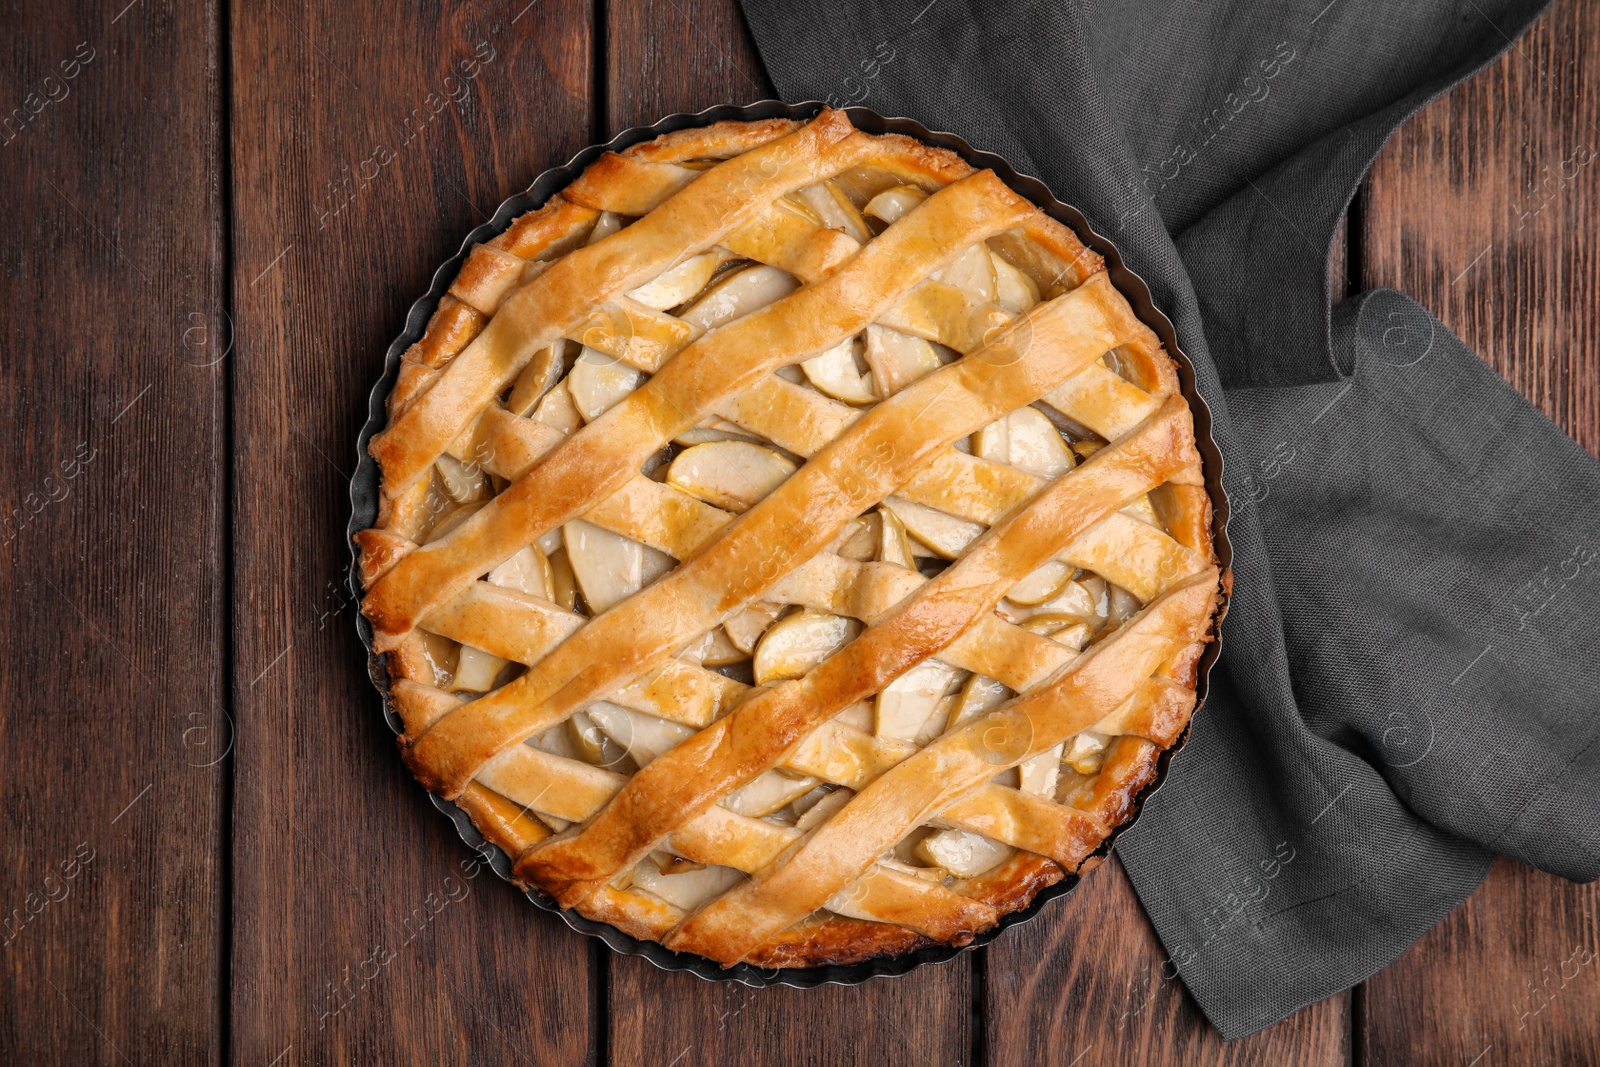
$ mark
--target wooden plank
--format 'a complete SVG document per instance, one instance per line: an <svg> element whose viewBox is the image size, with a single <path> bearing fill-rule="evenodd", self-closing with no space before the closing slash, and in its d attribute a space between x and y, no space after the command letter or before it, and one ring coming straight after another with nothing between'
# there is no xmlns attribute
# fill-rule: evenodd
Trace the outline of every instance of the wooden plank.
<svg viewBox="0 0 1600 1067"><path fill-rule="evenodd" d="M970 964L967 958L893 981L876 980L859 987L753 989L660 971L639 959L611 959L611 1061L617 1065L642 1064L802 1063L967 1063L969 1054ZM772 96L735 0L718 0L689 7L674 0L617 0L606 6L606 66L607 136L628 126L648 124L672 112L694 112L719 103L743 103Z"/></svg>
<svg viewBox="0 0 1600 1067"><path fill-rule="evenodd" d="M1375 165L1364 199L1364 286L1391 285L1417 298L1590 452L1600 454L1600 257L1593 240L1600 203L1600 103L1595 74L1600 56L1600 7L1561 0L1500 62L1426 109L1403 128ZM1466 903L1364 988L1358 1044L1369 1063L1464 1064L1600 1062L1600 888L1569 883L1503 859Z"/></svg>
<svg viewBox="0 0 1600 1067"><path fill-rule="evenodd" d="M1225 1044L1181 986L1118 861L1114 857L1087 877L1073 894L1047 907L1035 920L1007 932L987 949L985 1012L990 1064L1100 1064L1131 1063L1155 1065L1260 1064L1341 1066L1348 1062L1348 996L1332 997L1250 1037Z"/></svg>
<svg viewBox="0 0 1600 1067"><path fill-rule="evenodd" d="M1352 293L1352 273L1356 268L1351 252L1349 236L1351 220L1348 212L1345 218L1340 222L1333 237L1330 250L1328 274L1331 304L1337 305Z"/></svg>
<svg viewBox="0 0 1600 1067"><path fill-rule="evenodd" d="M610 991L610 1062L618 1066L683 1067L721 1067L728 1064L861 1064L916 1067L970 1064L968 1027L972 1000L965 956L942 966L926 966L897 979L875 979L857 986L825 986L808 990L780 987L753 989L730 982L708 982L689 974L663 972L639 958L612 957Z"/></svg>
<svg viewBox="0 0 1600 1067"><path fill-rule="evenodd" d="M1594 239L1600 200L1600 37L1600 8L1574 0L1560 0L1505 57L1407 122L1379 156L1363 196L1363 287L1392 285L1421 302L1590 452L1600 455L1600 250Z"/></svg>
<svg viewBox="0 0 1600 1067"><path fill-rule="evenodd" d="M629 126L650 124L674 112L695 112L720 104L744 104L776 96L762 68L747 26L735 0L714 0L690 5L678 0L618 0L606 6L605 117L608 137Z"/></svg>
<svg viewBox="0 0 1600 1067"><path fill-rule="evenodd" d="M7 16L5 101L0 106L0 246L6 250L0 435L7 461L0 468L0 593L8 651L0 668L0 745L7 771L0 786L0 1062L211 1063L222 1057L223 893L226 761L223 528L226 370L212 365L225 346L219 91L214 78L220 20L215 5L200 3L163 11L73 3L28 6Z"/></svg>
<svg viewBox="0 0 1600 1067"><path fill-rule="evenodd" d="M336 3L251 0L232 13L237 360L234 365L236 594L234 599L235 683L239 710L232 1010L235 1057L243 1063L591 1063L595 1056L589 942L536 909L490 873L461 869L469 853L402 768L365 672L351 605L337 587L346 563L347 482L356 434L387 346L434 269L501 200L592 140L592 11L588 0L452 8L401 6L368 18Z"/></svg>

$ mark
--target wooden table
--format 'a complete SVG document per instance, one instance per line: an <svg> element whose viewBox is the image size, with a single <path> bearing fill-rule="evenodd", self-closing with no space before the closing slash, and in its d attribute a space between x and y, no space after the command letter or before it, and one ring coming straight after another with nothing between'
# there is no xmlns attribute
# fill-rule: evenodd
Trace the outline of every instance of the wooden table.
<svg viewBox="0 0 1600 1067"><path fill-rule="evenodd" d="M954 963L852 988L753 990L662 973L574 934L491 876L467 877L466 850L401 768L368 681L341 578L352 444L385 348L434 268L501 199L585 145L667 113L770 94L733 0L547 0L398 6L374 16L323 0L184 4L39 4L11 19L0 162L4 268L5 539L0 904L10 918L0 953L0 1060L9 1063L617 1063L1485 1064L1600 1063L1600 965L1562 963L1595 952L1600 893L1503 861L1470 901L1375 978L1244 1041L1224 1045L1160 967L1163 954L1116 862L1031 924ZM1506 58L1411 121L1384 153L1351 213L1347 250L1333 268L1354 290L1387 283L1417 296L1592 453L1600 448L1600 262L1597 258L1600 6L1564 0Z"/></svg>

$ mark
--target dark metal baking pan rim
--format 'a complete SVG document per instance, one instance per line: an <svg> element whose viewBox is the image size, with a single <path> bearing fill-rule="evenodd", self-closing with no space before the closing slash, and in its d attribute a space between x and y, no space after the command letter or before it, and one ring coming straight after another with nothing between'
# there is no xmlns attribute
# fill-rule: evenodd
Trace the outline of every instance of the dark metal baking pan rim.
<svg viewBox="0 0 1600 1067"><path fill-rule="evenodd" d="M347 535L373 526L377 515L379 473L367 445L386 423L386 400L396 380L402 355L420 336L471 248L504 232L515 218L541 205L575 179L596 158L667 133L726 120L810 119L824 104L764 101L749 105L719 105L694 114L673 114L650 126L626 129L605 144L589 146L563 165L543 172L526 190L503 201L490 220L471 231L456 255L437 268L427 294L410 306L403 331L388 348L383 374L368 396L368 419L357 437L357 466L350 485L352 512ZM1181 391L1192 407L1197 445L1202 456L1205 482L1213 503L1215 548L1225 574L1232 562L1227 527L1229 507L1222 485L1223 458L1213 439L1211 411L1197 387L1193 365L1179 344L1171 321L1155 305L1148 284L1127 266L1112 241L1092 229L1082 212L1056 198L1040 179L1019 173L1000 157L975 149L955 134L928 130L913 119L881 116L863 107L845 108L854 126L871 134L899 133L954 152L973 166L994 171L1006 184L1073 230L1084 243L1104 257L1110 278L1143 322L1154 330L1178 365ZM857 984L873 978L899 976L924 965L948 962L972 948L988 944L1010 928L1030 921L1053 901L1073 891L1082 876L1072 875L1038 892L1027 907L1007 915L964 947L937 945L900 955L845 965L773 969L742 963L728 968L698 955L674 952L563 908L538 889L524 889L532 903L561 917L572 929L599 939L619 954L642 957L664 970L689 972L707 980L736 982L753 987L780 985L807 988L829 984ZM462 839L482 856L499 876L523 888L513 874L511 858L479 833L463 809L431 793L433 805L453 821ZM357 629L368 652L368 673L382 696L386 723L398 735L403 727L390 702L386 665L372 650L372 626L358 611ZM1159 756L1155 778L1136 797L1135 816L1117 827L1092 857L1108 855L1117 837L1136 821L1138 808L1165 782L1172 759L1187 739L1188 731ZM1220 634L1209 643L1198 666L1197 710L1206 697L1210 671L1220 652ZM358 603L361 595L354 541L348 583Z"/></svg>

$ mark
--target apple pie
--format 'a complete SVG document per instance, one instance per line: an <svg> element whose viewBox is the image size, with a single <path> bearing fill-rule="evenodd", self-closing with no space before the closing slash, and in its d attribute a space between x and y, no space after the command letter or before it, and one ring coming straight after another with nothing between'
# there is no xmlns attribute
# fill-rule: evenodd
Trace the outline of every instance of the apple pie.
<svg viewBox="0 0 1600 1067"><path fill-rule="evenodd" d="M809 968L968 942L1095 857L1187 726L1221 591L1201 459L1173 360L1111 282L1101 256L991 172L910 137L866 134L828 108L809 121L724 122L675 132L599 158L565 189L472 252L401 367L371 452L382 474L378 522L355 536L375 650L385 656L406 765L427 788L457 803L512 860L517 878L594 921L724 964Z"/></svg>

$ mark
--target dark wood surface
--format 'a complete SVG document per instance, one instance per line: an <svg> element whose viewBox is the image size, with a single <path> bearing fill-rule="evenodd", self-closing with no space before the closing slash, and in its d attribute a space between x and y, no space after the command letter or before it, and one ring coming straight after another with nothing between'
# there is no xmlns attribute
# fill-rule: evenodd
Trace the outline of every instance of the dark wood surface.
<svg viewBox="0 0 1600 1067"><path fill-rule="evenodd" d="M529 0L357 13L327 0L177 7L117 1L109 12L69 5L30 10L4 46L11 97L60 95L0 146L6 288L3 495L13 510L1 583L10 655L0 673L0 747L12 772L0 786L0 908L28 917L0 949L0 1062L694 1064L860 1063L1459 1064L1600 1062L1600 968L1567 962L1599 951L1600 894L1503 860L1471 900L1374 979L1241 1042L1222 1043L1162 966L1164 955L1114 859L1038 920L984 949L898 980L805 992L707 983L609 954L527 904L469 855L400 766L364 673L348 597L339 590L352 444L385 348L434 268L499 201L586 144L667 113L771 94L733 0ZM1384 152L1358 201L1339 267L1360 288L1388 283L1417 296L1592 453L1600 448L1600 267L1593 238L1600 195L1600 96L1593 75L1600 10L1563 0L1508 57L1412 119Z"/></svg>
<svg viewBox="0 0 1600 1067"><path fill-rule="evenodd" d="M229 395L225 364L227 260L218 14L200 3L156 17L84 2L36 6L23 34L6 15L0 173L4 353L0 360L0 478L4 660L0 668L0 893L0 1062L210 1062L224 1051L228 832L225 706L229 680L225 539Z"/></svg>

